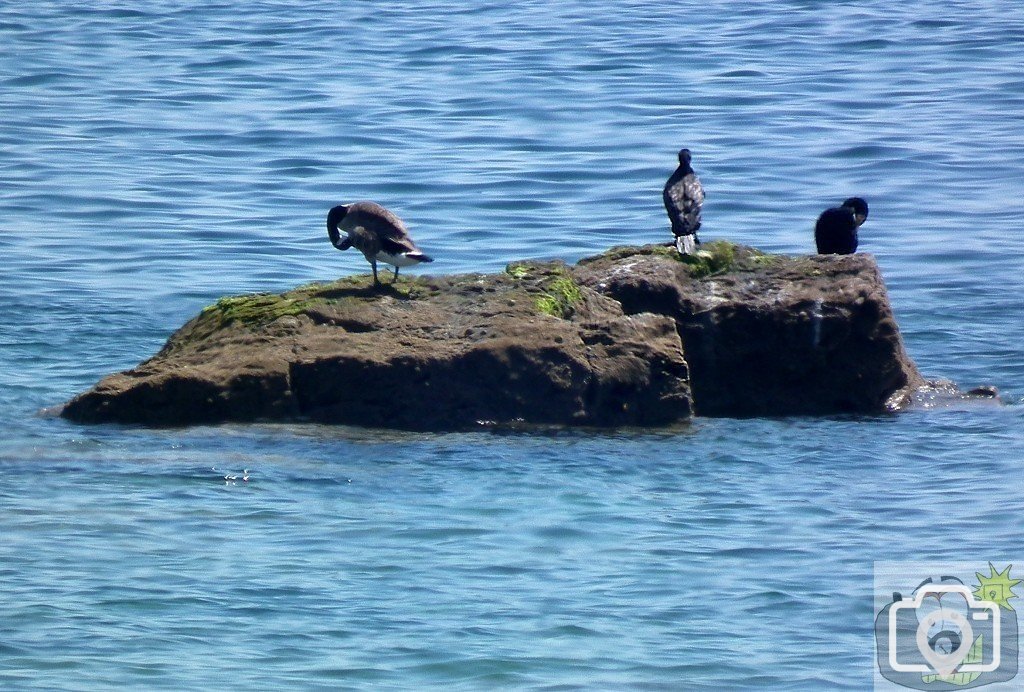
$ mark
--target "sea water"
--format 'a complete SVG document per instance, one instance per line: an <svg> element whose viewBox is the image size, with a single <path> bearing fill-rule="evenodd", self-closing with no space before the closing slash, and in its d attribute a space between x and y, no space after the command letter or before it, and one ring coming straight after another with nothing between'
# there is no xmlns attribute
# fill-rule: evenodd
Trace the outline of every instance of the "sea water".
<svg viewBox="0 0 1024 692"><path fill-rule="evenodd" d="M872 565L892 559L1024 566L1024 297L1024 117L1024 14L1010 2L863 2L436 2L70 3L37 1L0 4L0 686L5 689L630 688L865 689L874 679ZM410 434L327 426L233 425L164 430L71 424L41 412L155 353L175 328L222 295L287 288L369 270L361 255L331 249L323 222L332 204L373 198L405 218L435 273L495 271L520 258L578 259L617 244L667 241L669 230L659 191L685 145L707 192L702 234L792 254L810 252L816 214L853 194L872 205L860 246L878 258L910 354L926 374L1001 388L1006 405L918 410L896 416L701 420L669 430L493 432Z"/></svg>

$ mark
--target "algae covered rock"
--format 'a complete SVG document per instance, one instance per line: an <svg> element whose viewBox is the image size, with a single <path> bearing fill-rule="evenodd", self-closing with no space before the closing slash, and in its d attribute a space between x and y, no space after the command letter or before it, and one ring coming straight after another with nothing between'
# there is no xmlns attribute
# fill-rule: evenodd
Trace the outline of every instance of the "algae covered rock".
<svg viewBox="0 0 1024 692"><path fill-rule="evenodd" d="M749 248L719 241L706 244L702 256L687 259L660 247L622 248L580 262L575 274L581 283L618 301L626 313L653 312L675 319L690 370L694 407L699 416L746 416L880 412L900 408L923 380L906 353L877 264L871 254L796 256L768 255Z"/></svg>
<svg viewBox="0 0 1024 692"><path fill-rule="evenodd" d="M538 424L605 426L672 424L693 415L734 416L884 412L902 407L924 382L905 352L878 267L870 255L786 257L720 241L706 244L697 256L682 257L666 246L619 247L570 267L560 262L518 262L502 273L409 278L375 291L366 275L302 287L280 295L262 294L221 299L178 330L157 355L131 370L108 377L64 406L63 416L78 421L175 425L227 421L294 420L422 430L463 429L481 425Z"/></svg>
<svg viewBox="0 0 1024 692"><path fill-rule="evenodd" d="M162 425L261 420L299 420L423 430L461 429L478 425L526 423L573 425L661 425L686 419L691 413L687 369L674 321L664 316L645 314L625 315L616 302L576 283L563 263L515 263L503 274L408 278L375 291L364 276L304 287L281 295L256 295L222 299L178 330L156 356L132 370L108 377L66 405L63 416L83 422L111 421Z"/></svg>

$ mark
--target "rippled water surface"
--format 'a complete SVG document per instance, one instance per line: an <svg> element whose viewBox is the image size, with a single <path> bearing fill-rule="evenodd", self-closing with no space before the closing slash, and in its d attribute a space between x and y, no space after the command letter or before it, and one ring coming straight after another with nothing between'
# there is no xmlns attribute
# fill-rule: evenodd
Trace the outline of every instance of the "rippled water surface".
<svg viewBox="0 0 1024 692"><path fill-rule="evenodd" d="M599 2L581 3L224 3L7 3L0 6L0 565L0 685L6 689L178 689L495 687L865 689L872 681L872 562L893 559L1015 562L1024 550L1023 500L1024 186L1024 15L996 2ZM229 426L174 430L74 426L38 412L153 354L179 324L222 295L287 287L368 269L360 255L331 250L322 221L331 204L369 197L397 210L440 272L493 271L524 257L577 259L615 244L667 240L660 188L685 144L707 191L703 233L786 253L809 252L816 213L854 193L871 202L861 248L878 256L910 353L927 374L1000 387L1009 406L916 411L899 417L696 421L671 431L416 435L305 426Z"/></svg>

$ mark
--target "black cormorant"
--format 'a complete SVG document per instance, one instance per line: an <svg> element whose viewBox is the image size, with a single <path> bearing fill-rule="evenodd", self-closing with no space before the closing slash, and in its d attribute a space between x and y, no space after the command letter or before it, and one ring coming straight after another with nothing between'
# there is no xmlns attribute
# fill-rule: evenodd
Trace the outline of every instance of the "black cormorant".
<svg viewBox="0 0 1024 692"><path fill-rule="evenodd" d="M682 254L693 254L700 243L696 233L701 226L701 211L705 195L700 181L691 166L691 151L685 148L678 151L679 166L669 178L664 187L663 198L676 240L676 248Z"/></svg>
<svg viewBox="0 0 1024 692"><path fill-rule="evenodd" d="M853 197L844 201L841 206L825 210L819 217L815 226L815 238L818 254L851 254L857 251L858 243L858 229L864 222L868 215L868 205L864 199L857 197Z"/></svg>

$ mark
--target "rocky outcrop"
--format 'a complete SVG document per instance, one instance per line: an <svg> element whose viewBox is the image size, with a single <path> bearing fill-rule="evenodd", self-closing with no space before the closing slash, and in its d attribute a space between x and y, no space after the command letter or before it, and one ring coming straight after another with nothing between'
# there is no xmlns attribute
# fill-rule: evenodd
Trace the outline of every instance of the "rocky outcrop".
<svg viewBox="0 0 1024 692"><path fill-rule="evenodd" d="M581 262L577 272L582 284L617 300L626 313L653 312L671 317L676 321L692 376L691 384L696 414L710 416L756 416L874 412L902 408L910 393L924 382L904 348L879 269L872 256L864 254L785 257L719 242L710 244L708 255L686 263L658 247L614 252Z"/></svg>
<svg viewBox="0 0 1024 692"><path fill-rule="evenodd" d="M178 330L155 357L126 372L109 376L65 405L62 415L76 421L178 425L226 421L301 420L380 427L433 430L522 423L590 426L666 425L698 415L727 416L878 412L900 408L923 381L903 348L879 271L871 256L784 257L718 241L696 258L682 258L666 247L618 248L570 267L558 262L512 263L503 274L403 278L376 291L366 275L306 286L281 295L262 294L221 299Z"/></svg>
<svg viewBox="0 0 1024 692"><path fill-rule="evenodd" d="M406 278L375 291L367 277L352 277L330 284L307 286L282 295L257 295L223 299L183 326L155 357L132 370L105 378L96 387L66 404L62 415L77 421L178 425L219 421L300 420L408 429L460 429L484 424L661 425L685 419L692 413L687 370L674 322L669 317L651 314L626 315L614 300L577 285L563 263L519 263L500 275Z"/></svg>

